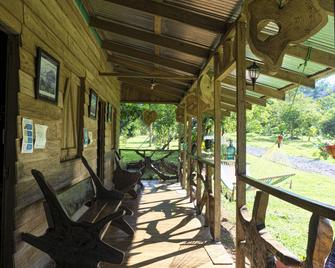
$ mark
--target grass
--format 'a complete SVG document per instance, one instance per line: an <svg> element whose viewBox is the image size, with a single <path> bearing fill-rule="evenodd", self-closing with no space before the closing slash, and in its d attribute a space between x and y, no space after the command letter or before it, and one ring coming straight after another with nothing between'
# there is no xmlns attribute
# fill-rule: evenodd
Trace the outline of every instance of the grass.
<svg viewBox="0 0 335 268"><path fill-rule="evenodd" d="M312 214L275 197L270 197L267 213L266 224L267 228L274 237L299 257L303 258L306 254L309 220ZM258 178L280 174L291 173L297 174L292 178L293 182L291 191L301 195L328 204L335 205L335 199L334 193L335 189L335 184L333 178L328 177L317 174L309 173L289 168L264 159L248 155L247 160L250 164L249 172L252 177ZM223 206L226 214L229 221L235 223L235 202L230 202L223 198ZM247 191L247 205L251 212L255 195L255 191ZM280 187L289 190L290 179L280 184ZM334 223L332 228L335 228Z"/></svg>
<svg viewBox="0 0 335 268"><path fill-rule="evenodd" d="M301 139L297 140L284 139L283 144L281 148L281 151L289 155L294 156L300 156L309 158L314 159L318 159L319 157L318 141L317 138L311 138L310 142L307 137L302 137ZM275 142L276 142L277 135L271 136L263 136L255 134L247 134L247 144L251 146L262 148L269 149L273 146L276 146ZM330 163L335 163L335 159L330 156L327 160L319 159Z"/></svg>
<svg viewBox="0 0 335 268"><path fill-rule="evenodd" d="M150 146L148 136L146 135L141 135L133 137L127 139L123 138L120 139L120 148L125 149L159 149L163 146L160 146L154 143ZM172 140L170 144L169 149L178 149L178 140Z"/></svg>

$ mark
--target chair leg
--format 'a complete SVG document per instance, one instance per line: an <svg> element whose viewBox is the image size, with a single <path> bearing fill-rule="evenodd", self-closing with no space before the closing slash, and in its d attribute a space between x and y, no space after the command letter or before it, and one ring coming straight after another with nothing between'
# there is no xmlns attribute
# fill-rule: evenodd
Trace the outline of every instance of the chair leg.
<svg viewBox="0 0 335 268"><path fill-rule="evenodd" d="M131 236L134 235L134 231L132 227L122 218L118 218L120 219L117 219L111 222L111 225L115 227L120 229L126 233Z"/></svg>
<svg viewBox="0 0 335 268"><path fill-rule="evenodd" d="M130 195L135 199L136 199L138 195L136 191L133 189L132 189L128 191L129 196Z"/></svg>

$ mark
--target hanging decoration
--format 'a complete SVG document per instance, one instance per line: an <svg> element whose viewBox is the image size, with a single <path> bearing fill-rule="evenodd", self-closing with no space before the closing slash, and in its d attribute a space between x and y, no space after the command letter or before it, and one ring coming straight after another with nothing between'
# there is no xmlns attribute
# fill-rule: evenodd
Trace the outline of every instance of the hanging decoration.
<svg viewBox="0 0 335 268"><path fill-rule="evenodd" d="M318 0L290 0L288 1L250 0L247 5L247 9L248 42L251 49L255 55L263 60L266 69L272 73L276 73L281 66L286 48L291 44L297 44L304 41L318 32L321 28L325 26L328 20L326 12L322 9ZM279 30L273 31L274 28Z"/></svg>
<svg viewBox="0 0 335 268"><path fill-rule="evenodd" d="M156 121L157 117L157 112L153 110L144 110L143 113L143 120L146 125L146 126L150 127L151 124Z"/></svg>

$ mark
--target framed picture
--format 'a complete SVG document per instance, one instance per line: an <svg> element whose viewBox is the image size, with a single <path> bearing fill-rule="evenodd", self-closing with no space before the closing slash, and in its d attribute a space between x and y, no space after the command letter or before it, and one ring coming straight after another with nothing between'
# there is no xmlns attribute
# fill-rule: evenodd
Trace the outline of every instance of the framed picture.
<svg viewBox="0 0 335 268"><path fill-rule="evenodd" d="M105 122L109 122L109 108L110 104L108 103L106 104L105 113Z"/></svg>
<svg viewBox="0 0 335 268"><path fill-rule="evenodd" d="M112 122L113 107L110 103L109 105L108 110L108 122Z"/></svg>
<svg viewBox="0 0 335 268"><path fill-rule="evenodd" d="M59 71L60 63L54 58L49 54L41 48L37 48L36 71L36 84L35 88L36 90L35 95L36 93L36 98L43 99L57 104L58 98L58 91Z"/></svg>
<svg viewBox="0 0 335 268"><path fill-rule="evenodd" d="M97 110L98 98L98 97L96 93L93 89L90 89L90 93L89 108L89 117L96 119Z"/></svg>

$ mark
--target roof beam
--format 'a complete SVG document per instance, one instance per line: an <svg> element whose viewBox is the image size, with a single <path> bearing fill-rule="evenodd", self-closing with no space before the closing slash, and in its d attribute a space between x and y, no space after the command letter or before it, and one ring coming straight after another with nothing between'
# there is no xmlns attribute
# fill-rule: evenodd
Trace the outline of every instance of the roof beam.
<svg viewBox="0 0 335 268"><path fill-rule="evenodd" d="M225 26L223 21L214 17L209 16L194 12L189 11L189 10L171 5L161 3L156 1L148 0L126 0L128 1L120 0L106 0L109 2L119 5L138 10L151 14L156 15L177 21L194 26L200 28L216 32L223 32Z"/></svg>
<svg viewBox="0 0 335 268"><path fill-rule="evenodd" d="M311 52L310 59L313 62L317 63L334 68L335 68L335 54L330 53L320 50L313 48ZM307 54L308 54L308 46L307 46L299 44L297 45L290 46L286 49L285 53L292 56L300 58L305 59Z"/></svg>
<svg viewBox="0 0 335 268"><path fill-rule="evenodd" d="M135 73L129 72L99 72L99 75L104 76L118 77L129 78L145 78L158 79L177 80L196 80L196 78L187 76L178 76L160 75L154 75L156 74L148 75Z"/></svg>
<svg viewBox="0 0 335 268"><path fill-rule="evenodd" d="M236 91L224 88L222 88L221 95L222 95L222 99L226 99L227 98L234 101L236 104ZM246 95L246 101L251 104L254 104L262 106L266 106L266 99L260 98L259 98L252 96Z"/></svg>
<svg viewBox="0 0 335 268"><path fill-rule="evenodd" d="M157 34L137 28L125 25L110 21L100 19L95 17L91 17L89 22L90 26L100 29L115 33L121 35L136 39L146 42L154 44L158 46L164 47L175 50L192 55L203 58L207 58L209 54L209 49L205 48L206 47L196 45L189 42L181 41L175 38L173 38L159 34Z"/></svg>
<svg viewBox="0 0 335 268"><path fill-rule="evenodd" d="M170 94L171 96L180 97L181 97L187 92L181 89L177 88L176 88L161 84L158 83L153 90L149 91L161 90L160 91ZM151 81L146 80L142 79L123 78L119 78L119 80L128 84L145 88L150 89L151 87Z"/></svg>
<svg viewBox="0 0 335 268"><path fill-rule="evenodd" d="M302 85L308 87L315 88L315 80L307 77L303 74L285 69L283 68L279 69L277 73L273 75L270 71L265 68L264 67L264 63L257 61L257 63L261 68L261 72L265 75L271 76L280 79L288 81L293 83ZM246 60L248 65L252 64L254 60L250 58Z"/></svg>
<svg viewBox="0 0 335 268"><path fill-rule="evenodd" d="M221 97L221 103L228 104L234 106L236 106L236 100L233 100L230 98ZM248 110L252 109L252 105L249 103L245 103L246 107L246 109L250 109Z"/></svg>
<svg viewBox="0 0 335 268"><path fill-rule="evenodd" d="M103 42L102 47L106 49L111 50L114 52L126 55L135 58L150 62L155 64L164 66L182 71L186 73L194 74L198 74L199 70L197 66L189 64L179 61L150 54L146 53L143 51L131 48L131 47L112 42Z"/></svg>
<svg viewBox="0 0 335 268"><path fill-rule="evenodd" d="M158 103L175 104L179 103L180 99L178 98L172 97L163 93L157 92L159 91L155 91L148 93L149 89L134 86L126 83L122 83L121 94L121 102L126 102L143 103L143 102L150 103ZM137 98L133 93L129 95L134 96L134 98L132 99L127 97L127 91L131 91L140 92L141 96L144 96L138 102ZM150 98L154 97L159 99L155 99L157 100L146 99L146 97Z"/></svg>
<svg viewBox="0 0 335 268"><path fill-rule="evenodd" d="M253 85L247 85L247 90L251 92L255 92L259 94L261 94L265 96L282 100L285 100L285 92L283 92L274 88L268 86L257 84L256 84L254 90L252 86ZM223 81L223 83L236 87L236 77L230 76Z"/></svg>
<svg viewBox="0 0 335 268"><path fill-rule="evenodd" d="M147 64L134 61L131 59L125 57L114 55L109 55L109 59L112 63L126 68L131 70L136 71L142 72L154 75L165 75L176 76L179 74L176 72L172 72L174 71L167 68L161 68L159 69L153 65L151 66ZM195 76L191 76L192 80L198 78Z"/></svg>

